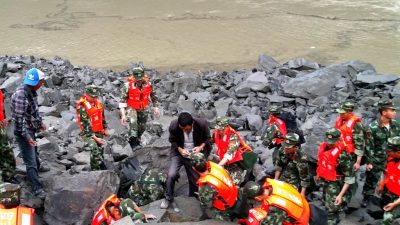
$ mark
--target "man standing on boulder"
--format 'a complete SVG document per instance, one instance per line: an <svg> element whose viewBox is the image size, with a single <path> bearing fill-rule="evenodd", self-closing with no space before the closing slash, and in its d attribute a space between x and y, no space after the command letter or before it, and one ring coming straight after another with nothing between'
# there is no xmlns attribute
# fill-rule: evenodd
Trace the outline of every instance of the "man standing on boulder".
<svg viewBox="0 0 400 225"><path fill-rule="evenodd" d="M263 144L264 146L270 148L268 149L274 148L274 150L272 156L272 160L274 165L275 165L279 155L279 150L281 146L281 144L285 137L287 133L286 125L284 121L278 118L278 117L281 112L281 107L276 105L271 105L269 109L269 116L268 125L269 125L263 138Z"/></svg>
<svg viewBox="0 0 400 225"><path fill-rule="evenodd" d="M42 171L39 159L37 150L36 135L38 131L47 129L46 125L42 122L42 118L39 113L39 108L37 98L38 95L36 91L41 87L44 81L45 75L43 72L36 68L32 68L26 72L26 75L22 85L18 87L14 94L12 96L12 117L15 123L14 134L16 138L16 141L21 151L26 168L28 178L32 186L33 194L41 198L45 198L46 193L43 190L43 186L39 179L38 171Z"/></svg>
<svg viewBox="0 0 400 225"><path fill-rule="evenodd" d="M153 87L150 81L148 76L144 73L144 69L140 67L134 67L133 70L133 76L128 77L128 82L126 82L121 90L121 101L119 105L121 116L121 123L124 127L128 122L128 140L131 147L133 149L140 144L140 140L141 136L145 130L148 117L148 108L149 100L151 99L153 106L154 114L156 118L160 118L160 111L157 105L157 97Z"/></svg>
<svg viewBox="0 0 400 225"><path fill-rule="evenodd" d="M76 107L77 121L79 126L81 130L81 135L84 141L84 150L90 152L90 166L92 171L97 170L102 170L106 169L104 162L104 158L103 154L104 150L103 146L106 144L104 137L109 135L108 133L106 120L105 120L103 104L97 99L100 93L99 89L93 85L89 85L86 88L85 96L84 94L77 103Z"/></svg>
<svg viewBox="0 0 400 225"><path fill-rule="evenodd" d="M3 108L4 103L3 94L0 88L0 156L1 154L0 163L0 171L2 171L2 177L5 182L14 183L19 183L14 176L15 172L16 164L14 154L8 138L6 129L8 124L8 122L6 118L4 107Z"/></svg>
<svg viewBox="0 0 400 225"><path fill-rule="evenodd" d="M202 152L206 158L208 157L212 148L210 142L210 132L207 120L200 118L194 118L189 112L181 112L179 115L177 120L172 121L169 127L169 140L171 144L171 163L168 171L165 198L162 202L160 208L167 208L172 203L174 210L179 212L179 209L174 202L174 186L179 177L179 170L183 165L185 168L189 183L189 197L196 197L196 193L198 189L196 182L198 178L198 174L193 169L189 157L193 152Z"/></svg>
<svg viewBox="0 0 400 225"><path fill-rule="evenodd" d="M392 101L388 99L382 99L378 104L380 115L379 119L372 122L368 127L366 132L367 140L367 146L365 154L367 167L366 168L366 180L363 189L363 193L364 197L362 203L361 202L362 207L367 207L370 200L375 194L376 185L380 178L383 172L386 165L387 157L387 153L386 149L388 138L396 136L400 136L400 124L394 119L396 116L396 109L394 106Z"/></svg>

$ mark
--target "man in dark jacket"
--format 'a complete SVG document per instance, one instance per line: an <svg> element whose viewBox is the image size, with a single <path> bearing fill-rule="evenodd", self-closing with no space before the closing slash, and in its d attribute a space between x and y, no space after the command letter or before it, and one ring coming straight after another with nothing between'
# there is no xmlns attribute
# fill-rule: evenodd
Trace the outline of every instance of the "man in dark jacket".
<svg viewBox="0 0 400 225"><path fill-rule="evenodd" d="M212 148L210 142L210 132L207 120L199 118L193 118L189 112L181 112L177 120L172 121L169 128L169 134L170 132L169 140L171 144L171 162L167 178L165 198L162 202L160 208L168 208L171 202L176 213L180 210L173 201L174 195L174 189L175 183L179 177L179 169L184 166L188 177L189 185L189 197L194 197L198 189L196 182L198 178L198 174L193 170L190 162L189 155L194 152L202 152L206 158L208 157Z"/></svg>

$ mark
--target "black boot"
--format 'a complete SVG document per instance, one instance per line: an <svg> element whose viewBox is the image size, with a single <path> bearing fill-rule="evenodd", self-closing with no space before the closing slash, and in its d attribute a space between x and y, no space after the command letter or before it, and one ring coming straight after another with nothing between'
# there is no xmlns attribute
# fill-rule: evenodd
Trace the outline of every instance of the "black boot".
<svg viewBox="0 0 400 225"><path fill-rule="evenodd" d="M368 206L370 199L371 198L367 195L364 195L363 199L360 205L362 206L360 207L366 208Z"/></svg>
<svg viewBox="0 0 400 225"><path fill-rule="evenodd" d="M139 147L140 143L137 137L132 137L129 139L129 143L130 145L132 150L134 150L138 145Z"/></svg>

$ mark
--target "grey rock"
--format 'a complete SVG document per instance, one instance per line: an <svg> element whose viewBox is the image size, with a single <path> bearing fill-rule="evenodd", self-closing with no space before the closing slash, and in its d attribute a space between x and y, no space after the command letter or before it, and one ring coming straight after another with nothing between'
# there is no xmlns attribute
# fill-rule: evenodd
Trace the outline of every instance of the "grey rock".
<svg viewBox="0 0 400 225"><path fill-rule="evenodd" d="M114 225L133 225L135 224L132 220L130 216L125 216L127 217L124 217L117 221L112 224Z"/></svg>
<svg viewBox="0 0 400 225"><path fill-rule="evenodd" d="M0 89L4 89L9 93L13 93L20 84L22 84L22 80L23 80L22 76L19 74L11 74L7 73L8 79L3 82L3 83L0 87Z"/></svg>
<svg viewBox="0 0 400 225"><path fill-rule="evenodd" d="M11 63L7 63L7 71L14 73L18 72L22 67L20 64Z"/></svg>
<svg viewBox="0 0 400 225"><path fill-rule="evenodd" d="M395 75L376 75L378 74L372 75L368 75L358 74L356 80L356 82L358 82L362 84L385 84L395 82L399 80L400 78L399 76Z"/></svg>
<svg viewBox="0 0 400 225"><path fill-rule="evenodd" d="M48 188L48 194L45 201L45 206L46 210L44 216L45 222L49 224L55 224L64 225L75 224L84 225L90 223L94 212L102 201L117 191L119 184L119 179L116 173L109 171L95 171L93 172L82 173L71 176L66 174L54 177Z"/></svg>
<svg viewBox="0 0 400 225"><path fill-rule="evenodd" d="M339 79L349 73L346 65L332 65L327 67L305 75L291 79L286 83L282 85L284 93L288 96L298 97L306 99L311 99L315 98L319 96L329 96Z"/></svg>
<svg viewBox="0 0 400 225"><path fill-rule="evenodd" d="M256 132L260 130L263 124L263 122L261 116L252 114L248 115L246 115L247 122L251 131Z"/></svg>
<svg viewBox="0 0 400 225"><path fill-rule="evenodd" d="M297 99L285 97L277 95L267 95L266 97L271 101L269 102L276 103L292 102L295 102L296 100Z"/></svg>
<svg viewBox="0 0 400 225"><path fill-rule="evenodd" d="M307 60L303 58L298 58L290 60L287 64L290 69L304 70L308 70L313 69L315 70L320 68L318 64L318 63Z"/></svg>
<svg viewBox="0 0 400 225"><path fill-rule="evenodd" d="M89 165L90 163L90 152L84 151L79 153L78 153L73 156L72 159L74 162L80 165Z"/></svg>
<svg viewBox="0 0 400 225"><path fill-rule="evenodd" d="M263 54L259 56L258 60L257 69L263 71L268 72L266 73L271 73L277 68L281 67L281 65L275 60L271 57L267 55Z"/></svg>

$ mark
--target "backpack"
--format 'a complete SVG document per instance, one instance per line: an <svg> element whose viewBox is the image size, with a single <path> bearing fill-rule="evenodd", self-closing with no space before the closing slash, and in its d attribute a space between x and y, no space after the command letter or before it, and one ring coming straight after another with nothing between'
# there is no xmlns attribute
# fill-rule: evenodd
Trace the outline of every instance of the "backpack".
<svg viewBox="0 0 400 225"><path fill-rule="evenodd" d="M286 125L287 133L295 133L299 135L300 139L300 144L306 143L305 142L305 140L304 135L302 130L300 130L297 124L297 120L296 116L289 112L283 111L278 115L278 118L284 121Z"/></svg>

